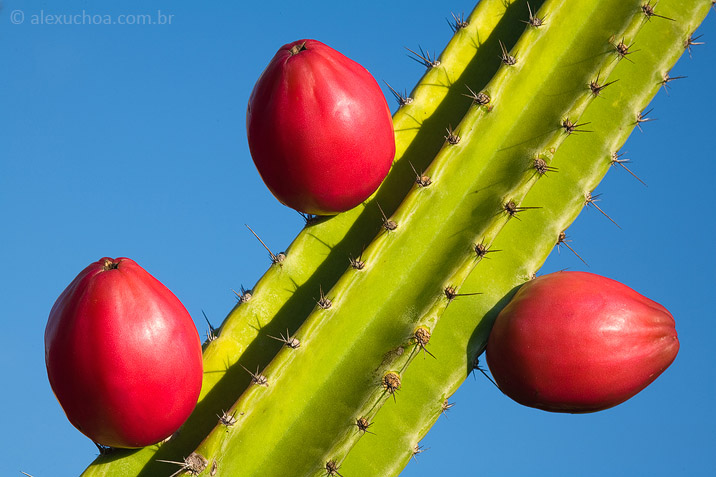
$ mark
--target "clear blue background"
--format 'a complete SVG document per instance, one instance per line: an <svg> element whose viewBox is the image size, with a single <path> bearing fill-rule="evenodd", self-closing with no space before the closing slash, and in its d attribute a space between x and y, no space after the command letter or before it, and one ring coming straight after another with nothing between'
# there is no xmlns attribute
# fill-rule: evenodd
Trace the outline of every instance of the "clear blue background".
<svg viewBox="0 0 716 477"><path fill-rule="evenodd" d="M473 0L365 2L286 1L234 2L55 2L4 0L0 13L0 306L2 310L0 448L3 475L20 475L21 469L37 477L77 476L97 453L96 447L69 424L51 392L45 373L43 335L48 312L57 296L83 267L103 256L130 256L172 289L187 306L202 333L206 329L201 310L217 325L236 302L232 289L250 288L270 264L267 255L243 225L249 223L276 252L286 247L304 224L298 214L280 205L266 190L252 164L245 139L245 105L254 82L279 45L303 37L318 38L366 66L378 80L409 91L425 70L406 56L405 46L439 53L452 34L446 21L451 12L471 12ZM426 450L406 467L405 476L470 475L690 475L716 475L716 413L715 320L716 268L714 212L714 88L716 45L707 43L682 58L671 75L688 75L654 100L653 120L635 132L625 147L635 172L649 184L646 188L621 169L612 169L596 192L603 194L600 204L622 227L621 231L593 209L585 210L569 231L573 247L590 263L589 271L615 278L668 307L676 318L682 349L674 364L648 389L619 407L591 415L554 415L520 406L500 394L482 375L470 378L451 400L455 405L422 443ZM46 14L132 15L172 15L170 25L32 25L31 20L42 11ZM542 273L560 269L585 270L585 266L566 249L551 256ZM716 42L716 12L712 12L699 31L707 42ZM22 10L25 22L13 25L14 10Z"/></svg>

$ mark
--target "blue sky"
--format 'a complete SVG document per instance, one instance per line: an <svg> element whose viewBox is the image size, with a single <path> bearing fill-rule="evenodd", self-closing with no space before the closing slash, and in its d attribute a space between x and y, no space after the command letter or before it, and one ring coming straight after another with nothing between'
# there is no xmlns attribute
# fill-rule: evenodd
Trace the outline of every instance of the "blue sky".
<svg viewBox="0 0 716 477"><path fill-rule="evenodd" d="M238 2L51 2L4 0L0 12L0 195L2 230L0 237L2 331L1 451L4 475L74 476L96 456L96 447L69 424L51 392L45 372L43 335L47 315L57 296L83 267L103 256L130 256L166 284L185 304L204 334L203 311L217 325L236 302L231 289L250 288L270 264L266 253L244 227L247 223L275 250L285 248L303 225L302 218L273 199L252 165L245 137L245 106L254 82L279 45L307 36L325 42L366 66L378 80L409 91L424 71L403 49L420 47L439 53L452 34L446 22L452 12L471 12L473 1L295 2L264 1L241 6ZM402 474L411 477L445 475L713 475L716 471L715 356L716 229L712 207L715 175L713 110L716 106L713 82L716 71L716 12L712 12L698 32L707 43L682 58L671 74L688 76L657 96L651 116L658 118L634 133L625 148L646 188L622 170L612 170L597 191L603 194L600 204L621 226L621 231L594 210L585 210L570 229L571 244L590 265L589 271L616 278L673 311L682 348L674 364L653 384L629 402L602 413L578 416L550 414L522 407L503 396L481 375L469 379L451 400L456 404L422 443L426 449ZM51 15L84 14L115 20L142 13L164 21L162 25L46 24ZM551 256L542 273L562 269L585 270L585 266L567 251Z"/></svg>

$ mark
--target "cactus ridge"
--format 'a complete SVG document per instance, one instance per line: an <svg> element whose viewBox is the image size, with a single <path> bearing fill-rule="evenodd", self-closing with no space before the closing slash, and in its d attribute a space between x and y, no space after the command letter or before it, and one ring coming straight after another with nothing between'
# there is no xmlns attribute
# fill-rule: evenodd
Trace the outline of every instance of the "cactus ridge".
<svg viewBox="0 0 716 477"><path fill-rule="evenodd" d="M491 241L509 220L527 211L529 207L517 205L538 179L529 162L537 150L548 158L567 137L560 125L566 117L578 118L593 97L587 84L598 72L611 70L618 62L605 38L615 34L633 37L644 22L624 13L639 6L636 1L626 5L615 0L609 6L585 4L583 10L593 9L594 13L557 8L558 1L546 2L547 12L559 25L568 25L567 32L549 28L529 29L514 47L514 62L507 62L487 87L498 106L472 108L458 126L462 138L458 145L446 142L428 170L435 183L428 188L415 187L391 218L398 227L380 233L364 252L366 270L349 270L329 292L334 304L330 310L316 309L296 333L306 346L300 350L283 349L264 370L271 384L267 389L254 386L244 393L233 409L244 414L230 430L215 429L196 451L230 467L239 466L249 475L260 472L274 474L321 472L327 461L340 462L359 435L352 426L357 416L369 416L388 398L400 392L401 375L420 348L409 342L417 324L432 330L449 301L442 293L447 269L450 283L460 284L476 263L471 249L476 240ZM542 56L562 56L567 38L569 54L584 61L557 69L537 63ZM291 435L313 435L310 445L275 445L289 441ZM243 455L251 455L251 462L239 461ZM449 193L438 184L450 184ZM594 56L595 47L604 51Z"/></svg>
<svg viewBox="0 0 716 477"><path fill-rule="evenodd" d="M537 183L527 196L531 202L545 204L526 221L507 224L494 245L509 252L475 269L465 282L465 287L488 283L492 284L478 300L457 302L447 309L432 339L433 350L440 356L440 360L417 360L404 374L403 399L395 406L385 406L372 421L374 434L359 441L341 464L345 475L395 476L415 455L420 440L445 411L447 400L468 375L478 369L478 357L483 351L492 322L499 311L520 285L531 278L552 250L555 243L566 243L565 230L583 208L585 191L592 191L619 157L618 151L633 129L635 112L643 109L660 88L670 69L683 52L681 41L706 15L708 8L696 3L676 0L661 0L657 10L675 19L673 24L647 24L637 38L643 50L633 62L618 65L608 80L614 85L602 101L594 101L585 112L584 118L594 124L595 134L576 136L557 151L552 163L559 170L546 181Z"/></svg>

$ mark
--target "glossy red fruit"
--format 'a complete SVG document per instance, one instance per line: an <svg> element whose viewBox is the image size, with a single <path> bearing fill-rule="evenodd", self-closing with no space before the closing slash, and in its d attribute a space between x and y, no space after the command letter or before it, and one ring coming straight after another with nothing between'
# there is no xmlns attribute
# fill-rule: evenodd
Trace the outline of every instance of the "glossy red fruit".
<svg viewBox="0 0 716 477"><path fill-rule="evenodd" d="M487 362L495 380L504 393L519 403L548 411L578 413L599 411L617 405L637 394L659 376L675 360L679 345L673 317L663 306L641 295L622 283L594 274L582 272L559 272L542 276L524 284L497 317L487 344Z"/></svg>
<svg viewBox="0 0 716 477"><path fill-rule="evenodd" d="M281 47L259 78L250 96L247 112L247 133L251 155L264 182L277 199L289 207L308 214L331 215L353 208L370 196L378 187L389 171L395 154L395 139L390 111L380 87L364 67L319 41L307 39L295 41Z"/></svg>
<svg viewBox="0 0 716 477"><path fill-rule="evenodd" d="M202 351L198 333L188 312L172 292L135 262L127 258L103 258L84 269L61 294L51 310L45 332L45 356L48 375L52 389L71 423L96 443L111 447L136 448L156 443L168 437L180 427L195 407L201 389L202 377Z"/></svg>

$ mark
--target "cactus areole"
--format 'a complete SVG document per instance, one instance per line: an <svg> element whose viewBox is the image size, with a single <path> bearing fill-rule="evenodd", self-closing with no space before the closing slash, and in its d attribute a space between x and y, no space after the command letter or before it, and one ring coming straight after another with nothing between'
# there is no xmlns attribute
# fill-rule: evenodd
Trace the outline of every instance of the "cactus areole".
<svg viewBox="0 0 716 477"><path fill-rule="evenodd" d="M378 188L390 169L395 153L395 140L391 115L381 88L365 68L333 49L316 40L299 40L281 47L261 75L250 96L247 111L247 133L251 155L264 182L277 199L289 207L308 214L331 215L351 209L366 199Z"/></svg>
<svg viewBox="0 0 716 477"><path fill-rule="evenodd" d="M71 423L96 443L111 447L134 448L150 445L167 438L179 428L195 407L201 389L202 377L202 352L198 333L188 312L172 292L135 262L127 258L103 258L84 269L61 294L51 310L45 333L45 355L48 375L52 389Z"/></svg>
<svg viewBox="0 0 716 477"><path fill-rule="evenodd" d="M497 318L487 344L487 362L496 382L504 393L519 403L548 411L579 413L599 411L617 405L634 396L658 377L675 360L679 345L673 317L664 307L618 282L598 275L582 272L559 272L539 277L523 285Z"/></svg>

